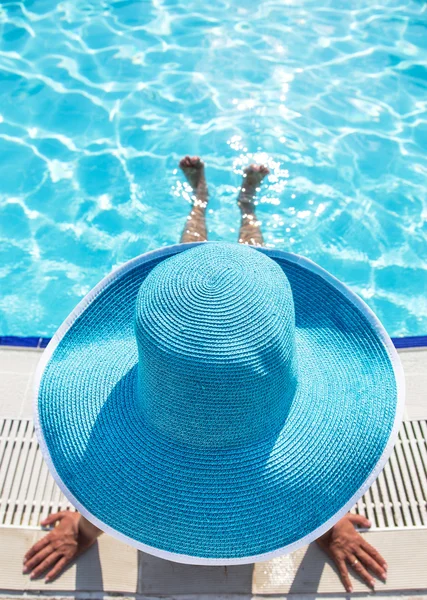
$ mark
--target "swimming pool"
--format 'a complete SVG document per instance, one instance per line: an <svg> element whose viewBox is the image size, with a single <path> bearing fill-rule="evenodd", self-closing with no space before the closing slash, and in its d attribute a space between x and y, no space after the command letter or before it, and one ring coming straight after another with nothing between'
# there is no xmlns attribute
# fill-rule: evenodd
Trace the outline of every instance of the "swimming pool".
<svg viewBox="0 0 427 600"><path fill-rule="evenodd" d="M371 3L367 0L316 2L312 0L262 1L252 6L245 0L185 1L29 0L25 2L3 2L0 14L2 32L0 58L0 154L0 335L50 336L83 295L115 266L147 250L178 241L191 199L176 165L183 154L200 154L206 162L211 198L207 221L211 239L237 240L239 212L235 201L242 167L252 161L265 161L272 172L262 191L257 212L268 244L308 256L351 286L374 309L392 336L427 334L427 35L425 3L420 1Z"/></svg>

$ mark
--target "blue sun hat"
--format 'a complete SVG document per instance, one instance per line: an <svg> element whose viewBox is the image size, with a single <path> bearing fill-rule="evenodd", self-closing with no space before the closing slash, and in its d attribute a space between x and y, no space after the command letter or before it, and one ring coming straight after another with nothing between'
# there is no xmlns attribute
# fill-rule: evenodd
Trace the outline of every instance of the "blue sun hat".
<svg viewBox="0 0 427 600"><path fill-rule="evenodd" d="M41 359L35 391L35 421L42 452L59 487L85 517L106 532L150 554L183 563L219 565L251 563L287 553L319 537L346 513L375 480L392 451L403 415L404 381L400 361L387 333L369 308L347 287L311 261L287 252L220 242L174 245L134 258L105 278L87 295L58 330Z"/></svg>

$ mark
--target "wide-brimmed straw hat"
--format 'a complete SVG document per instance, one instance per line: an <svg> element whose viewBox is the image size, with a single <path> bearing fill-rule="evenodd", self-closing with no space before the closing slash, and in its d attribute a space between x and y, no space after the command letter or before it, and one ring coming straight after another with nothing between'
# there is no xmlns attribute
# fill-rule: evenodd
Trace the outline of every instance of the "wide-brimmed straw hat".
<svg viewBox="0 0 427 600"><path fill-rule="evenodd" d="M183 563L224 565L255 562L292 551L322 534L347 512L378 476L391 452L403 414L404 384L400 362L388 334L368 307L340 281L307 259L282 251L218 242L179 244L136 257L102 280L79 304L54 336L40 362L35 391L35 420L42 452L58 485L84 516L104 531L151 554Z"/></svg>

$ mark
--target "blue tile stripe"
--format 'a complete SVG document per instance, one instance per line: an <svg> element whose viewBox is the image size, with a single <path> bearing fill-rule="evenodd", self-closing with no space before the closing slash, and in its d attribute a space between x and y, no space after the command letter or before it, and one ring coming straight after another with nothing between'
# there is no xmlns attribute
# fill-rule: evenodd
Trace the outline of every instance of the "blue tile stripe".
<svg viewBox="0 0 427 600"><path fill-rule="evenodd" d="M2 336L0 336L0 346L9 346L20 347L37 348L42 349L46 347L51 338L37 337ZM427 335L423 335L421 336L413 336L397 338L392 338L395 348L404 348L427 347Z"/></svg>
<svg viewBox="0 0 427 600"><path fill-rule="evenodd" d="M406 348L423 347L427 347L427 335L420 336L413 336L398 338L391 338L396 348Z"/></svg>
<svg viewBox="0 0 427 600"><path fill-rule="evenodd" d="M0 336L0 346L12 346L16 347L39 348L45 348L49 342L51 338L35 337L4 336Z"/></svg>

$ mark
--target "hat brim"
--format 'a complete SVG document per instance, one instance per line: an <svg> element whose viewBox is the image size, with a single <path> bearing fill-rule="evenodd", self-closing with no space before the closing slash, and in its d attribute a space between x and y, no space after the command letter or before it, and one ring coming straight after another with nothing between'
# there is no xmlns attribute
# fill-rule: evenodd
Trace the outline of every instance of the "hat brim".
<svg viewBox="0 0 427 600"><path fill-rule="evenodd" d="M248 447L218 452L178 445L147 428L135 407L137 350L133 327L133 313L136 296L143 280L160 261L199 244L180 244L138 256L106 277L82 301L55 334L40 361L35 384L35 423L41 450L59 487L82 514L102 530L150 554L182 563L213 565L242 564L265 560L292 551L320 536L347 512L376 479L393 449L404 412L404 376L398 355L382 325L365 303L334 277L307 259L282 251L256 248L280 264L290 282L295 304L297 353L300 383L285 424L278 437Z"/></svg>

